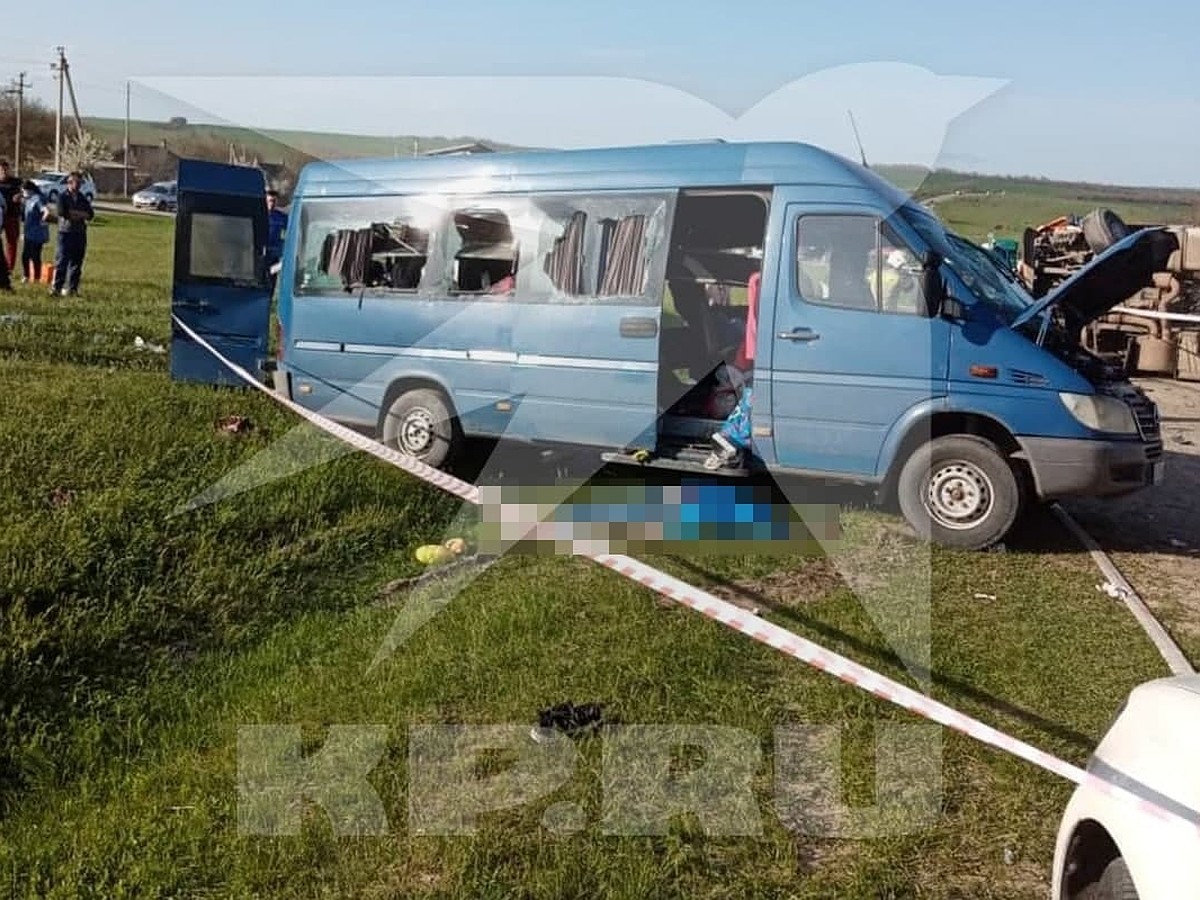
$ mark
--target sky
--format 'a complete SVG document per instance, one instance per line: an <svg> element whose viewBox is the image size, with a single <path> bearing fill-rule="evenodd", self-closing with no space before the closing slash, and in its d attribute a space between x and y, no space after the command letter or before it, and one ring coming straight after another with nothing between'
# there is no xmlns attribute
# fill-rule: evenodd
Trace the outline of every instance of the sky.
<svg viewBox="0 0 1200 900"><path fill-rule="evenodd" d="M805 140L848 155L858 155L847 111L853 110L870 161L1116 183L1191 187L1200 185L1200 97L1186 35L1200 34L1200 4L1179 4L1167 14L1151 18L1129 3L898 3L878 0L720 3L659 0L652 5L543 0L331 3L302 0L268 4L222 0L164 5L148 16L142 0L79 5L57 25L0 48L0 83L26 70L40 99L57 99L49 66L57 43L65 46L83 115L122 116L125 81L132 81L133 118L228 122L247 127L382 134L463 135L536 146L601 146L699 138Z"/></svg>

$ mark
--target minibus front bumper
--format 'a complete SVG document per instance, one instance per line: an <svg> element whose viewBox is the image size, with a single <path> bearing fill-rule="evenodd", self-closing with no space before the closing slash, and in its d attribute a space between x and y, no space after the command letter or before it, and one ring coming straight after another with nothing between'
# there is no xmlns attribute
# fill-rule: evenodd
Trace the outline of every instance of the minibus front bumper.
<svg viewBox="0 0 1200 900"><path fill-rule="evenodd" d="M1044 500L1083 496L1110 496L1131 493L1162 481L1163 467L1161 447L1135 441L1068 439L1037 437L1018 438L1022 450L1014 455L1029 464L1038 497Z"/></svg>

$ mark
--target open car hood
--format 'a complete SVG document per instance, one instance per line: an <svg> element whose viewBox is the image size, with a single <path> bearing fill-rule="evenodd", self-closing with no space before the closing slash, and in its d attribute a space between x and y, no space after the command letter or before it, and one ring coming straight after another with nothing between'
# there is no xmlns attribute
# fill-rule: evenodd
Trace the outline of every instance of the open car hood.
<svg viewBox="0 0 1200 900"><path fill-rule="evenodd" d="M1134 233L1115 244L1022 313L1012 325L1017 328L1040 315L1054 305L1063 312L1073 330L1082 328L1152 284L1154 273L1166 271L1171 255L1179 249L1178 238L1169 230L1162 228L1147 228Z"/></svg>

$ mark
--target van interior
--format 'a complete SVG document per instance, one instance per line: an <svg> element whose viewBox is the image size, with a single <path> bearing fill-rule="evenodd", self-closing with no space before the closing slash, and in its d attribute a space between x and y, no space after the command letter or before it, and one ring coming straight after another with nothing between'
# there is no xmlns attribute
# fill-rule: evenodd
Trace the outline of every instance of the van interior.
<svg viewBox="0 0 1200 900"><path fill-rule="evenodd" d="M667 264L660 352L659 402L659 454L683 459L708 453L710 436L717 431L738 400L736 373L725 369L739 361L747 326L751 277L761 273L771 193L769 188L755 189L683 191L678 198Z"/></svg>

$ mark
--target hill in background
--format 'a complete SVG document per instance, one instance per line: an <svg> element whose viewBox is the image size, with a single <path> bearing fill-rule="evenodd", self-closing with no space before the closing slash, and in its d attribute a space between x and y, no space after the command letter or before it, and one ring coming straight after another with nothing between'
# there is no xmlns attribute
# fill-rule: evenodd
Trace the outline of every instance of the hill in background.
<svg viewBox="0 0 1200 900"><path fill-rule="evenodd" d="M967 236L1019 236L1025 227L1034 226L1066 214L1082 215L1098 207L1109 207L1131 223L1200 224L1200 190L1111 185L1061 181L1029 176L1001 176L960 172L909 165L876 165L876 171L923 202L930 203L946 223ZM130 125L131 144L167 145L184 155L226 158L231 144L239 157L279 164L294 172L308 159L403 156L481 141L498 150L521 148L472 136L375 136L287 130L257 130L230 126L136 121ZM87 118L84 125L116 150L123 145L124 123L121 119Z"/></svg>

